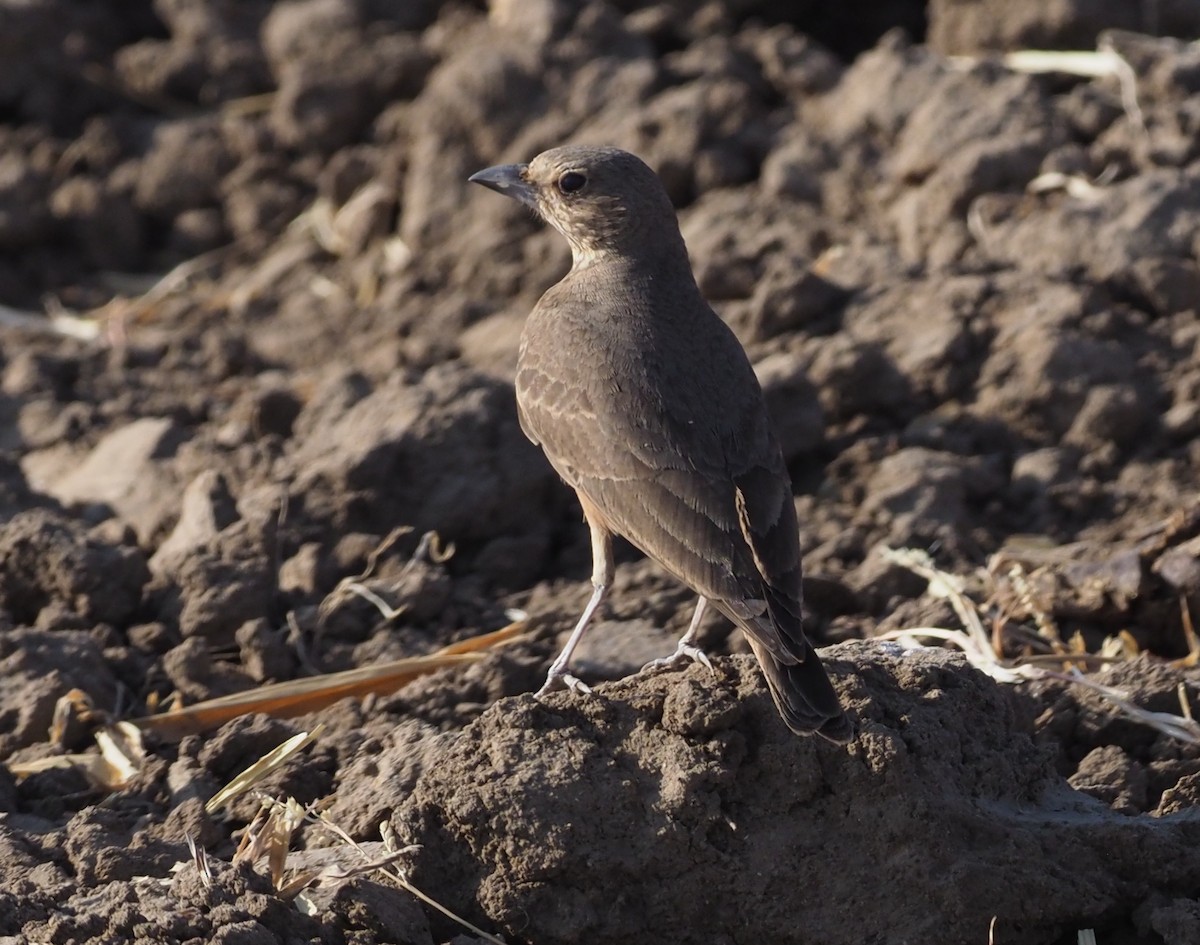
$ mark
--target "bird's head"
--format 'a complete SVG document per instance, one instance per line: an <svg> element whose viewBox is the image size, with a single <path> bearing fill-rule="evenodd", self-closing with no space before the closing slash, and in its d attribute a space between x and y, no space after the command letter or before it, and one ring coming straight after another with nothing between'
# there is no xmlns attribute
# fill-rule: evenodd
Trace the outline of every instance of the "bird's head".
<svg viewBox="0 0 1200 945"><path fill-rule="evenodd" d="M611 147L566 146L542 152L529 163L489 167L468 178L532 208L567 239L571 246L576 270L610 256L638 256L685 253L674 209L659 178L642 160L627 152Z"/></svg>

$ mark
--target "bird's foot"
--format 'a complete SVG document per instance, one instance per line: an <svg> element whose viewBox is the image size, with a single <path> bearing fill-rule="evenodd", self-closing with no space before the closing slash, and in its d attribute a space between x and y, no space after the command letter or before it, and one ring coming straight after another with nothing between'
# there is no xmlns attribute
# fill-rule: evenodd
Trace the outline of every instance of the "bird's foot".
<svg viewBox="0 0 1200 945"><path fill-rule="evenodd" d="M583 695L591 695L593 691L588 685L575 676L568 673L564 670L552 668L542 686L535 694L535 698L540 699L549 693L561 690L568 690Z"/></svg>
<svg viewBox="0 0 1200 945"><path fill-rule="evenodd" d="M698 647L692 644L681 641L674 653L669 656L654 660L642 666L642 671L664 668L678 668L692 662L699 662L715 675L716 671L707 655Z"/></svg>

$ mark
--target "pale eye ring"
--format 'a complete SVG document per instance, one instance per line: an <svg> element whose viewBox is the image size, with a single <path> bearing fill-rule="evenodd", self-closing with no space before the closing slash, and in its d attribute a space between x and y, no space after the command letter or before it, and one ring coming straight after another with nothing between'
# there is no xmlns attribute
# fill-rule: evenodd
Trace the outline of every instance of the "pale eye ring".
<svg viewBox="0 0 1200 945"><path fill-rule="evenodd" d="M557 184L558 188L563 195L571 195L579 192L587 185L587 177L581 173L574 171L568 171L559 178Z"/></svg>

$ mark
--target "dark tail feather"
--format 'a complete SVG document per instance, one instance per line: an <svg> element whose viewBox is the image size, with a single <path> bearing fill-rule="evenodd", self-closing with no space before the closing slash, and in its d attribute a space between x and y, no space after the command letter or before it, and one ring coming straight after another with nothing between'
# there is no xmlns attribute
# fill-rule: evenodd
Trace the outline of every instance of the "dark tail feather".
<svg viewBox="0 0 1200 945"><path fill-rule="evenodd" d="M782 664L753 639L747 637L758 660L778 711L789 728L797 734L816 733L835 743L846 743L853 737L853 728L817 655L810 645L806 646L805 658L801 663Z"/></svg>

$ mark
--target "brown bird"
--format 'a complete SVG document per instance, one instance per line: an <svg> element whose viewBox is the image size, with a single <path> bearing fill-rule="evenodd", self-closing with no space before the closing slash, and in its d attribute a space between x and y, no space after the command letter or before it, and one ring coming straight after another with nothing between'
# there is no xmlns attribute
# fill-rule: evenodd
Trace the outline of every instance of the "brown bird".
<svg viewBox="0 0 1200 945"><path fill-rule="evenodd" d="M673 665L691 658L711 665L694 642L708 603L743 629L761 666L779 712L793 732L816 732L834 741L848 741L852 727L802 627L800 548L790 479L764 405L761 389L743 347L698 291L671 201L655 173L636 156L614 148L564 147L544 152L529 163L486 168L469 179L528 205L566 238L574 255L571 271L543 295L524 327L515 379L521 427L578 495L591 533L594 592L539 694L558 688L591 691L568 671L569 658L609 588L613 574L612 535L621 535L700 595L692 620L674 655L649 665Z"/></svg>

